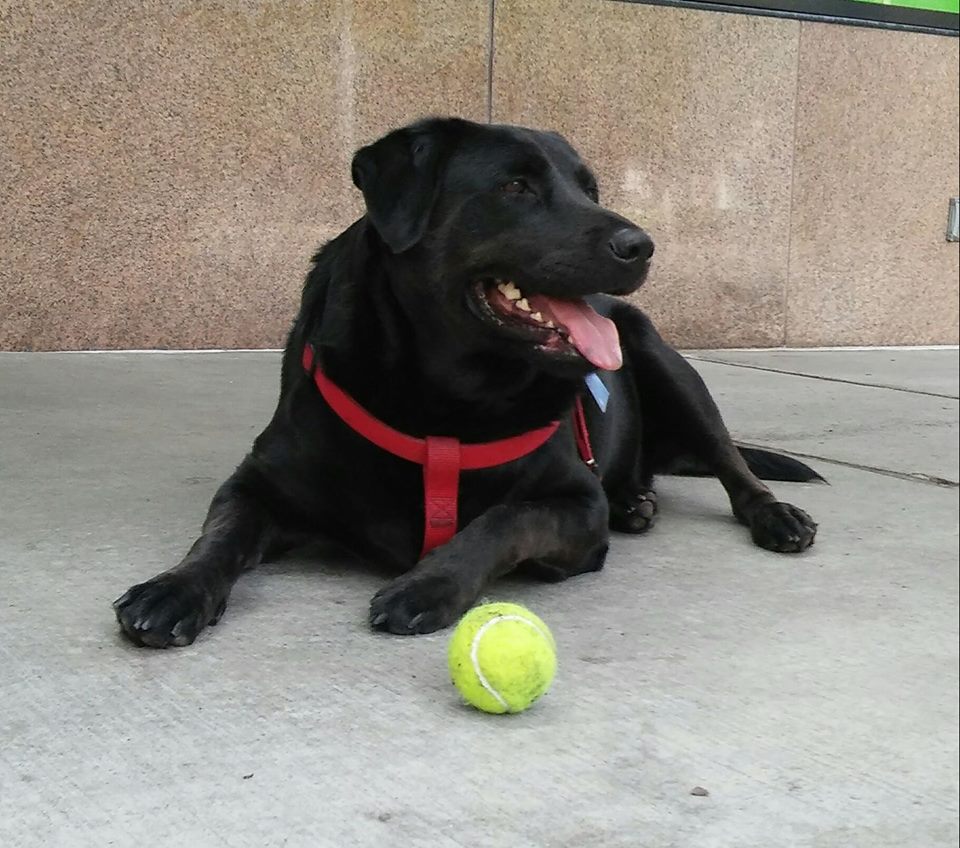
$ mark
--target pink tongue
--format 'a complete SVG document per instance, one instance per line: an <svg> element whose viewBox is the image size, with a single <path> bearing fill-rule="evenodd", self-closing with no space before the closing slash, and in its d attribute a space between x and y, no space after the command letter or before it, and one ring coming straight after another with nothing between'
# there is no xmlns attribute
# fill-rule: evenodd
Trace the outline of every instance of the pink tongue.
<svg viewBox="0 0 960 848"><path fill-rule="evenodd" d="M617 327L611 320L598 314L584 300L563 300L540 295L535 295L528 298L533 311L549 312L557 323L563 325L567 330L570 341L585 358L598 368L605 370L618 370L622 365L622 354Z"/></svg>

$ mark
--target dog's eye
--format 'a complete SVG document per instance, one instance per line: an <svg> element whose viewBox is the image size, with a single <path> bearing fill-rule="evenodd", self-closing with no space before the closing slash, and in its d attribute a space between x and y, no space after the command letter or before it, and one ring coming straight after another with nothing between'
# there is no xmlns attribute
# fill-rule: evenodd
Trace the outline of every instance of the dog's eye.
<svg viewBox="0 0 960 848"><path fill-rule="evenodd" d="M529 191L529 185L523 179L516 179L503 184L500 188L503 193L514 194L524 193Z"/></svg>

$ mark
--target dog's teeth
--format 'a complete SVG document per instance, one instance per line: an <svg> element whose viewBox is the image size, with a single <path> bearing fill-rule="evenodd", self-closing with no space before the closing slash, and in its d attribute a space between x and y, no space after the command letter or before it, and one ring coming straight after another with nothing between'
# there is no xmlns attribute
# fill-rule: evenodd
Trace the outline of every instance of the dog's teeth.
<svg viewBox="0 0 960 848"><path fill-rule="evenodd" d="M529 303L526 298L522 298L516 301L516 307L524 311L529 312L531 308Z"/></svg>
<svg viewBox="0 0 960 848"><path fill-rule="evenodd" d="M522 298L522 293L514 283L507 281L509 282L499 284L498 288L509 300L514 301L518 300Z"/></svg>
<svg viewBox="0 0 960 848"><path fill-rule="evenodd" d="M554 328L556 327L555 323L551 320L548 319L545 323L546 326L550 328Z"/></svg>
<svg viewBox="0 0 960 848"><path fill-rule="evenodd" d="M535 312L537 313L532 313L531 318L536 321L539 322L543 322L543 317L541 313L539 312Z"/></svg>

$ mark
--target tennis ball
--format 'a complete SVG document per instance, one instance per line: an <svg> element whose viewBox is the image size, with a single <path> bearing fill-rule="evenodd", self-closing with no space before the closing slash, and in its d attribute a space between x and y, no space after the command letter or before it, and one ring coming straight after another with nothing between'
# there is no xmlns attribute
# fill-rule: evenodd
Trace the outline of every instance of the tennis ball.
<svg viewBox="0 0 960 848"><path fill-rule="evenodd" d="M510 603L489 603L474 608L464 615L456 627L448 646L448 663L452 681L465 700L476 708L489 713L518 713L528 708L548 690L556 671L556 646L551 632L542 620L524 607Z"/></svg>

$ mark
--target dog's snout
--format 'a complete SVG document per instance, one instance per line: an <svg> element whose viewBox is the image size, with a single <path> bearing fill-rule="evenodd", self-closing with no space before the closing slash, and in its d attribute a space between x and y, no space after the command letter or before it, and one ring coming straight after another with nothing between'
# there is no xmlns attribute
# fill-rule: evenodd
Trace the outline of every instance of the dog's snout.
<svg viewBox="0 0 960 848"><path fill-rule="evenodd" d="M652 240L643 230L633 227L624 227L613 234L609 242L610 250L619 261L626 263L649 260L654 252L654 244Z"/></svg>

